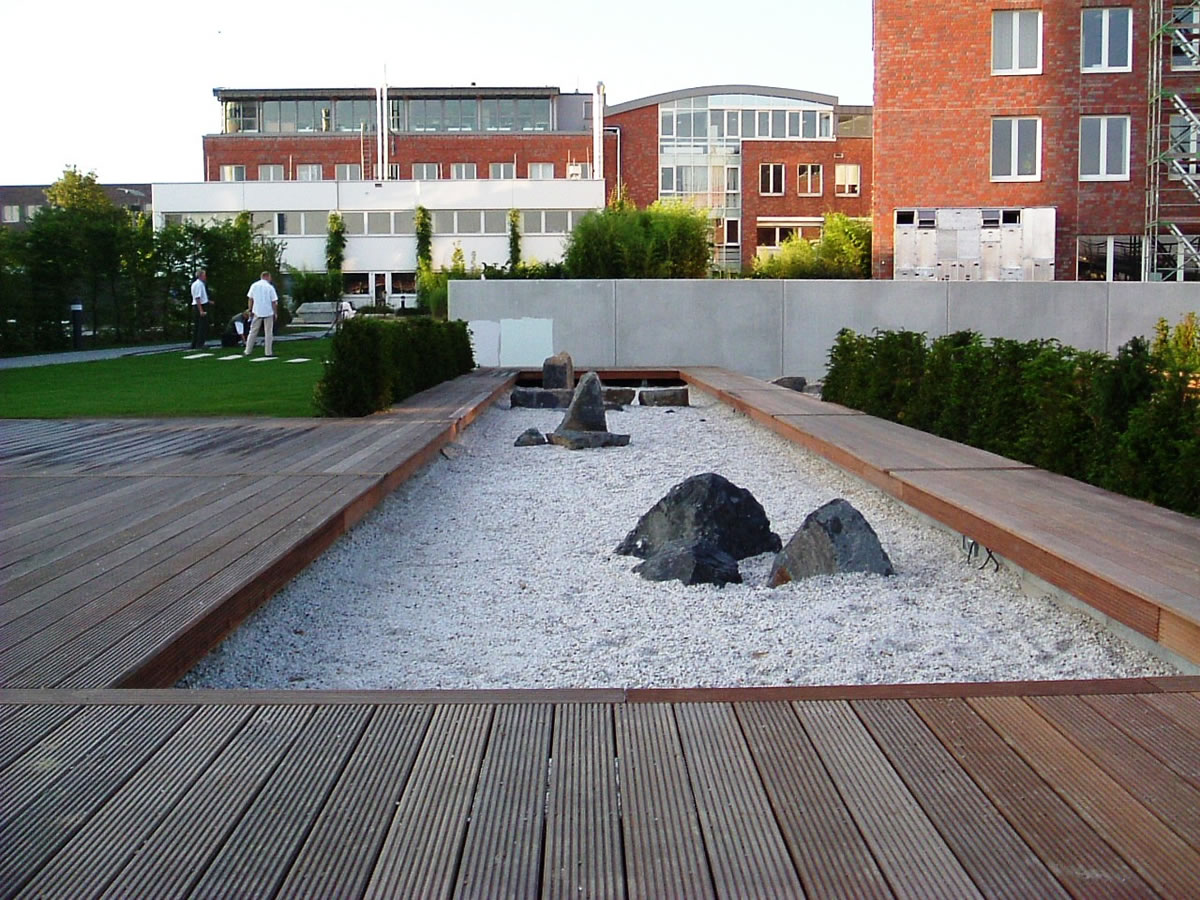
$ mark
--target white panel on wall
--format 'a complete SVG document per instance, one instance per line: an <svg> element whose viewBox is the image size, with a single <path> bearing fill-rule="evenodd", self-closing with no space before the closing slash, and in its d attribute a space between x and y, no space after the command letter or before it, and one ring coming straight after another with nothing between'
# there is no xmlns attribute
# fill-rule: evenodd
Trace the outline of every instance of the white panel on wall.
<svg viewBox="0 0 1200 900"><path fill-rule="evenodd" d="M476 365L483 367L492 367L500 365L500 351L501 327L499 321L477 320L468 323L468 330L471 339Z"/></svg>
<svg viewBox="0 0 1200 900"><path fill-rule="evenodd" d="M553 319L545 318L500 319L499 358L499 365L506 366L540 367L546 358L553 355Z"/></svg>

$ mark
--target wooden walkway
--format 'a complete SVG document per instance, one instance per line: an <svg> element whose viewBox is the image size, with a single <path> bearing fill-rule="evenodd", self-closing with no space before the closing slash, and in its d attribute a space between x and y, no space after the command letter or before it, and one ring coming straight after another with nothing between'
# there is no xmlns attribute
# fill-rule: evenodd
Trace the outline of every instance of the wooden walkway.
<svg viewBox="0 0 1200 900"><path fill-rule="evenodd" d="M1193 663L1200 664L1200 519L1185 516L1001 457L726 370L697 367L679 373L689 384L716 396L767 427L808 448L1093 607Z"/></svg>
<svg viewBox="0 0 1200 900"><path fill-rule="evenodd" d="M0 709L0 897L476 897L485 898L946 897L1200 897L1200 694L1200 678L1145 682L668 692L553 692L526 694L288 694L112 691L7 693Z"/></svg>
<svg viewBox="0 0 1200 900"><path fill-rule="evenodd" d="M513 383L514 370L476 371L415 396L389 412L362 419L229 419L0 422L0 687L150 687L171 685L219 640L436 453Z"/></svg>

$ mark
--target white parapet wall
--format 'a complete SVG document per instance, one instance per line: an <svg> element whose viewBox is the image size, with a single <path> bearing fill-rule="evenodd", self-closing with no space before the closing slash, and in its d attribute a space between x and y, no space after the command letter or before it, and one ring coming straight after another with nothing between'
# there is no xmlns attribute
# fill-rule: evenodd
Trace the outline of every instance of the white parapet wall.
<svg viewBox="0 0 1200 900"><path fill-rule="evenodd" d="M922 331L931 338L961 330L974 330L989 338L1056 339L1075 348L1113 353L1133 336L1151 334L1160 316L1174 325L1187 311L1200 311L1200 286L1193 283L1106 283L1086 282L996 283L927 283L884 281L788 281L724 280L451 281L448 314L469 323L478 364L539 367L545 357L565 350L579 366L614 367L716 365L764 379L793 374L817 379L825 374L830 348L842 327L869 334L873 329Z"/></svg>

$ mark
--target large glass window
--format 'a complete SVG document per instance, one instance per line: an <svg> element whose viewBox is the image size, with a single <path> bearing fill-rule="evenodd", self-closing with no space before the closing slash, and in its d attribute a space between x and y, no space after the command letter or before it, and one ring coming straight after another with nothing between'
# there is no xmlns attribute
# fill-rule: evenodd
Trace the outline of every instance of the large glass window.
<svg viewBox="0 0 1200 900"><path fill-rule="evenodd" d="M414 163L411 170L413 180L438 180L440 176L439 167L439 163Z"/></svg>
<svg viewBox="0 0 1200 900"><path fill-rule="evenodd" d="M1142 235L1126 235L1122 236L1079 236L1077 243L1077 279L1081 281L1141 281L1142 259L1144 239Z"/></svg>
<svg viewBox="0 0 1200 900"><path fill-rule="evenodd" d="M456 214L456 232L462 234L477 234L481 232L481 210L458 210Z"/></svg>
<svg viewBox="0 0 1200 900"><path fill-rule="evenodd" d="M503 234L508 232L508 211L501 209L486 209L483 214L483 223L484 233L491 234Z"/></svg>
<svg viewBox="0 0 1200 900"><path fill-rule="evenodd" d="M1178 6L1173 9L1173 20L1174 32L1172 40L1171 65L1172 70L1193 70L1200 69L1200 9L1194 4L1189 7Z"/></svg>
<svg viewBox="0 0 1200 900"><path fill-rule="evenodd" d="M1129 130L1130 118L1126 116L1085 116L1080 118L1080 179L1085 181L1104 180L1129 180Z"/></svg>
<svg viewBox="0 0 1200 900"><path fill-rule="evenodd" d="M784 165L780 163L765 163L760 165L760 195L778 195L784 193Z"/></svg>
<svg viewBox="0 0 1200 900"><path fill-rule="evenodd" d="M245 165L222 165L219 171L220 180L226 182L241 181L245 181Z"/></svg>
<svg viewBox="0 0 1200 900"><path fill-rule="evenodd" d="M1129 8L1091 8L1082 10L1081 70L1089 72L1118 71L1130 71L1132 42L1131 12Z"/></svg>
<svg viewBox="0 0 1200 900"><path fill-rule="evenodd" d="M991 181L1040 181L1041 120L1035 116L992 119Z"/></svg>
<svg viewBox="0 0 1200 900"><path fill-rule="evenodd" d="M258 181L283 181L285 178L283 165L258 165Z"/></svg>
<svg viewBox="0 0 1200 900"><path fill-rule="evenodd" d="M554 164L549 162L535 162L528 164L527 177L532 180L552 180L554 177Z"/></svg>
<svg viewBox="0 0 1200 900"><path fill-rule="evenodd" d="M319 181L323 179L323 168L322 164L298 164L296 167L296 179L299 181Z"/></svg>
<svg viewBox="0 0 1200 900"><path fill-rule="evenodd" d="M225 133L258 132L258 104L253 102L227 101L225 105Z"/></svg>
<svg viewBox="0 0 1200 900"><path fill-rule="evenodd" d="M323 235L327 234L329 213L326 211L306 211L302 212L303 230L304 235Z"/></svg>
<svg viewBox="0 0 1200 900"><path fill-rule="evenodd" d="M513 131L516 112L516 105L515 100L508 98L483 100L481 104L481 128L486 131Z"/></svg>
<svg viewBox="0 0 1200 900"><path fill-rule="evenodd" d="M568 231L568 214L566 210L546 210L544 217L544 231L548 234L566 234Z"/></svg>
<svg viewBox="0 0 1200 900"><path fill-rule="evenodd" d="M366 219L367 233L373 235L384 235L391 234L392 228L392 216L391 212L383 211L369 211L366 215Z"/></svg>
<svg viewBox="0 0 1200 900"><path fill-rule="evenodd" d="M334 116L336 130L342 132L358 132L362 130L373 133L376 129L376 120L373 101L369 99L340 99L335 101Z"/></svg>
<svg viewBox="0 0 1200 900"><path fill-rule="evenodd" d="M1040 10L1003 10L992 12L992 74L1007 75L1040 74L1042 65L1041 42L1042 15Z"/></svg>
<svg viewBox="0 0 1200 900"><path fill-rule="evenodd" d="M301 100L296 102L296 130L303 133L316 132L329 132L332 128L332 101L320 100Z"/></svg>
<svg viewBox="0 0 1200 900"><path fill-rule="evenodd" d="M337 164L335 167L335 179L338 181L354 181L362 179L362 170L360 164Z"/></svg>
<svg viewBox="0 0 1200 900"><path fill-rule="evenodd" d="M476 163L451 163L451 180L472 180L477 178L477 170Z"/></svg>
<svg viewBox="0 0 1200 900"><path fill-rule="evenodd" d="M516 168L515 163L510 162L498 163L489 163L489 179L515 179L516 175Z"/></svg>

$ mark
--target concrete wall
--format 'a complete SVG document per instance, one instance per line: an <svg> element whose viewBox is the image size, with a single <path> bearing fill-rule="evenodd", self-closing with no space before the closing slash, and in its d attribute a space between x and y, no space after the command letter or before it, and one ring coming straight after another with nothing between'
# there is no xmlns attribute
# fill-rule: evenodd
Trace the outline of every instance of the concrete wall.
<svg viewBox="0 0 1200 900"><path fill-rule="evenodd" d="M657 280L587 281L451 281L449 315L470 322L478 364L539 367L544 357L566 350L579 367L716 365L765 379L784 375L823 376L835 335L844 326L866 334L874 329L919 331L933 337L968 328L989 337L1021 339L1055 338L1071 346L1111 353L1135 335L1151 335L1160 316L1175 324L1187 311L1200 311L1200 287L1193 283L929 283L885 281Z"/></svg>

